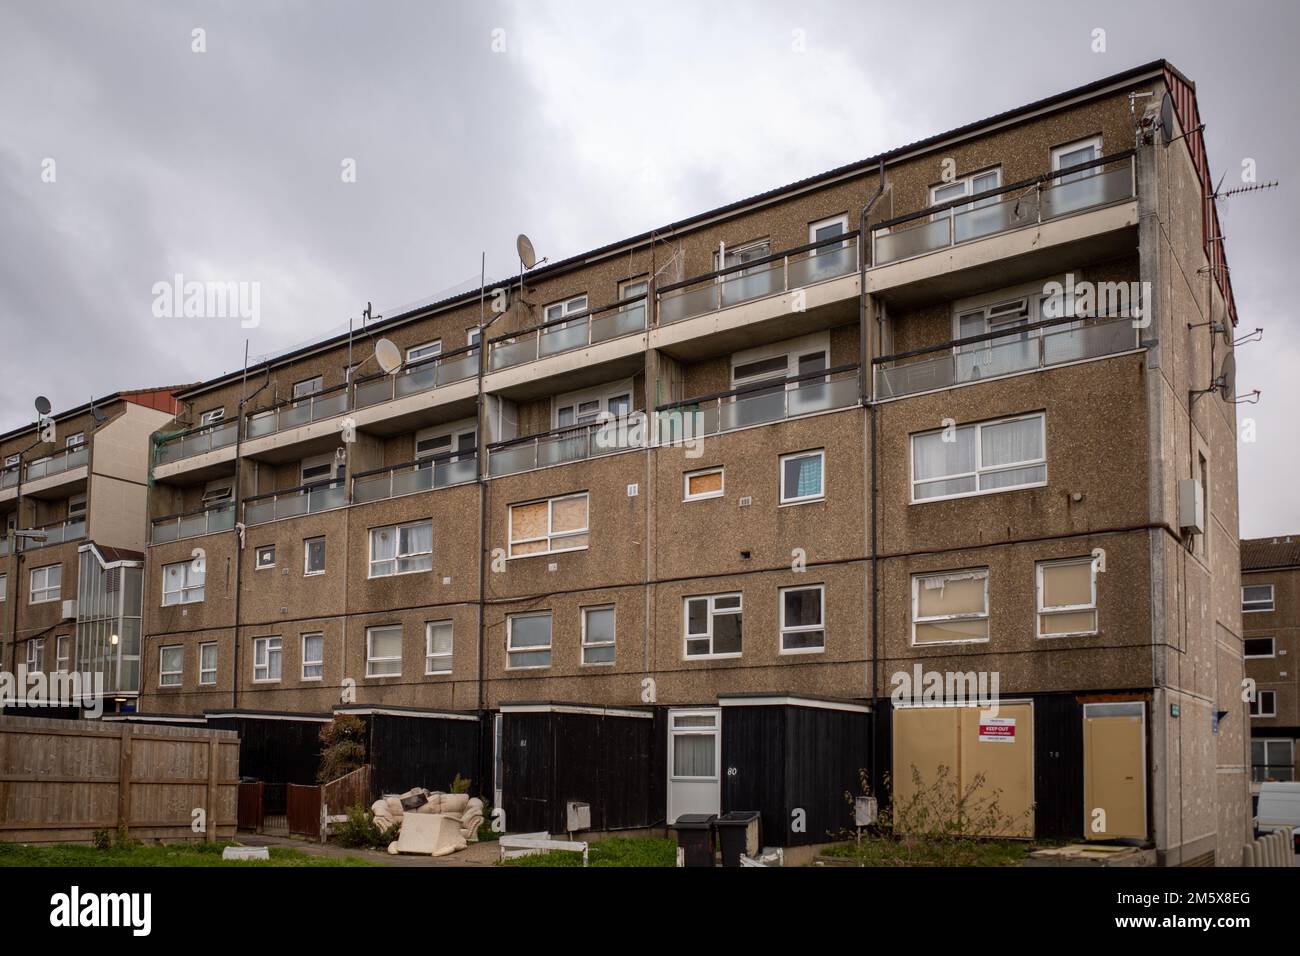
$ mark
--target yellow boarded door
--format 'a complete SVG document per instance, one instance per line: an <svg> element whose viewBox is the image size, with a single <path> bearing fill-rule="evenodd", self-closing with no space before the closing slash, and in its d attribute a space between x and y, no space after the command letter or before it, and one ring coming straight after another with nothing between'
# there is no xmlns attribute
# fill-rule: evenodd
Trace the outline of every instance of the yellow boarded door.
<svg viewBox="0 0 1300 956"><path fill-rule="evenodd" d="M972 832L990 835L1032 837L1034 831L1032 704L1001 704L995 717L979 707L917 707L896 709L893 714L893 800L895 824L901 831L920 829L947 822L956 815L959 803Z"/></svg>
<svg viewBox="0 0 1300 956"><path fill-rule="evenodd" d="M1145 839L1147 835L1145 759L1145 705L1141 702L1086 704L1084 710L1085 815L1084 830L1087 839L1097 840L1128 838Z"/></svg>

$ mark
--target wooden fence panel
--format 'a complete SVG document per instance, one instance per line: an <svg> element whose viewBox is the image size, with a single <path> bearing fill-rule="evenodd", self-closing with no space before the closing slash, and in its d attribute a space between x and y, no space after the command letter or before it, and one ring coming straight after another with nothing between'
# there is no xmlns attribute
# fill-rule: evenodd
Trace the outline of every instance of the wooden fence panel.
<svg viewBox="0 0 1300 956"><path fill-rule="evenodd" d="M373 787L373 773L370 765L363 766L323 785L321 789L320 799L323 807L327 807L329 815L344 815L354 806L367 808L374 802Z"/></svg>
<svg viewBox="0 0 1300 956"><path fill-rule="evenodd" d="M304 835L313 839L318 839L320 835L321 815L321 787L304 785L288 784L286 788L286 812L288 828L291 835Z"/></svg>
<svg viewBox="0 0 1300 956"><path fill-rule="evenodd" d="M27 717L0 717L0 840L12 842L91 842L97 830L124 831L132 838L148 840L202 840L206 835L218 840L235 835L239 736L230 731Z"/></svg>
<svg viewBox="0 0 1300 956"><path fill-rule="evenodd" d="M263 784L260 782L242 783L238 784L238 801L237 824L239 829L260 832L263 826Z"/></svg>

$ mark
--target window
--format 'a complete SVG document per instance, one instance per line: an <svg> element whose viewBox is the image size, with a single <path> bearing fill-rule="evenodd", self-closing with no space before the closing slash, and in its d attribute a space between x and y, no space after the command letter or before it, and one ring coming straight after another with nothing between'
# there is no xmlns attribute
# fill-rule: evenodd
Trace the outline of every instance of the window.
<svg viewBox="0 0 1300 956"><path fill-rule="evenodd" d="M172 645L160 647L159 680L159 687L178 687L182 685L183 671L183 645Z"/></svg>
<svg viewBox="0 0 1300 956"><path fill-rule="evenodd" d="M1252 782L1293 782L1295 778L1294 757L1294 742L1289 739L1278 739L1256 738L1251 741L1252 751Z"/></svg>
<svg viewBox="0 0 1300 956"><path fill-rule="evenodd" d="M685 657L709 657L740 656L742 648L742 599L739 593L688 597L684 599L685 637Z"/></svg>
<svg viewBox="0 0 1300 956"><path fill-rule="evenodd" d="M269 682L280 681L282 674L282 640L279 636L256 638L254 644L253 677L254 682Z"/></svg>
<svg viewBox="0 0 1300 956"><path fill-rule="evenodd" d="M550 304L546 306L544 311L545 321L549 322L587 311L587 296L583 294L563 301Z"/></svg>
<svg viewBox="0 0 1300 956"><path fill-rule="evenodd" d="M1045 414L1037 414L912 435L912 501L941 500L1045 485L1047 480L1045 449Z"/></svg>
<svg viewBox="0 0 1300 956"><path fill-rule="evenodd" d="M1000 168L994 169L961 177L950 182L931 187L931 205L937 205L997 188L1001 185ZM934 214L933 219L942 219L951 216L954 211L959 214L975 208L982 208L998 201L997 196L979 200L972 204L963 204Z"/></svg>
<svg viewBox="0 0 1300 956"><path fill-rule="evenodd" d="M645 321L646 300L645 296L648 290L648 282L646 278L640 277L621 282L618 287L618 297L621 302L631 299L637 300L621 307L620 312L625 318L620 321L619 325L620 331L631 331L635 328L644 327Z"/></svg>
<svg viewBox="0 0 1300 956"><path fill-rule="evenodd" d="M439 426L418 431L415 436L415 459L419 461L438 456L456 454L446 460L453 461L460 460L460 456L472 456L476 450L477 438L477 428L471 424L467 426Z"/></svg>
<svg viewBox="0 0 1300 956"><path fill-rule="evenodd" d="M512 615L507 618L507 669L545 668L551 665L552 619L551 612L547 612Z"/></svg>
<svg viewBox="0 0 1300 956"><path fill-rule="evenodd" d="M334 452L302 459L300 467L300 484L307 487L327 486L335 479L336 461ZM338 465L338 471L343 471L342 465Z"/></svg>
<svg viewBox="0 0 1300 956"><path fill-rule="evenodd" d="M316 376L316 377L298 382L293 385L292 394L292 399L298 399L310 396L321 391L323 387L323 376Z"/></svg>
<svg viewBox="0 0 1300 956"><path fill-rule="evenodd" d="M822 499L824 495L824 451L818 450L791 455L782 456L780 460L780 500L781 504L794 503Z"/></svg>
<svg viewBox="0 0 1300 956"><path fill-rule="evenodd" d="M671 778L675 780L718 780L718 757L719 715L717 711L696 712L676 712L671 715L672 759Z"/></svg>
<svg viewBox="0 0 1300 956"><path fill-rule="evenodd" d="M204 598L205 570L200 565L197 569L194 561L186 561L163 566L163 606L203 602Z"/></svg>
<svg viewBox="0 0 1300 956"><path fill-rule="evenodd" d="M256 548L255 568L258 570L274 568L275 564L275 545L267 545Z"/></svg>
<svg viewBox="0 0 1300 956"><path fill-rule="evenodd" d="M4 462L4 468L10 468L16 466L19 464L21 456L18 454L14 454L5 457Z"/></svg>
<svg viewBox="0 0 1300 956"><path fill-rule="evenodd" d="M614 606L582 608L582 665L611 664L615 662L615 650L616 635Z"/></svg>
<svg viewBox="0 0 1300 956"><path fill-rule="evenodd" d="M426 675L449 674L453 672L453 626L451 621L426 622Z"/></svg>
<svg viewBox="0 0 1300 956"><path fill-rule="evenodd" d="M66 635L61 635L56 637L56 671L60 673L68 673L70 668L70 638Z"/></svg>
<svg viewBox="0 0 1300 956"><path fill-rule="evenodd" d="M1250 585L1242 587L1242 613L1261 612L1270 612L1274 610L1274 585Z"/></svg>
<svg viewBox="0 0 1300 956"><path fill-rule="evenodd" d="M302 635L302 666L301 675L303 680L323 680L324 650L324 633L309 633Z"/></svg>
<svg viewBox="0 0 1300 956"><path fill-rule="evenodd" d="M84 520L86 515L87 495L83 493L69 497L67 510L69 521Z"/></svg>
<svg viewBox="0 0 1300 956"><path fill-rule="evenodd" d="M233 496L232 491L233 485L230 479L219 479L206 484L202 498L202 505L204 509L230 502Z"/></svg>
<svg viewBox="0 0 1300 956"><path fill-rule="evenodd" d="M724 470L721 466L697 471L684 474L684 501L698 500L707 498L722 497L724 493Z"/></svg>
<svg viewBox="0 0 1300 956"><path fill-rule="evenodd" d="M367 677L377 677L400 676L402 667L402 645L403 631L400 624L367 628Z"/></svg>
<svg viewBox="0 0 1300 956"><path fill-rule="evenodd" d="M322 536L304 540L304 574L309 576L323 574L326 569L326 539Z"/></svg>
<svg viewBox="0 0 1300 956"><path fill-rule="evenodd" d="M481 339L482 330L478 326L467 328L467 346L473 346L479 343Z"/></svg>
<svg viewBox="0 0 1300 956"><path fill-rule="evenodd" d="M827 333L819 333L732 354L732 388L768 382L779 385L787 378L825 370L829 362L829 339ZM765 394L765 389L743 395L747 399L756 394ZM789 389L797 388L800 383L789 383ZM818 385L824 380L812 379ZM779 394L779 388L772 391Z"/></svg>
<svg viewBox="0 0 1300 956"><path fill-rule="evenodd" d="M913 645L987 641L989 636L988 579L987 568L912 576Z"/></svg>
<svg viewBox="0 0 1300 956"><path fill-rule="evenodd" d="M739 265L768 257L771 253L771 238L764 238L726 249L723 262L719 264L717 251L713 257L715 270ZM722 278L724 282L738 275L748 275L763 267L756 267L752 270L742 270Z"/></svg>
<svg viewBox="0 0 1300 956"><path fill-rule="evenodd" d="M848 216L843 214L809 224L808 241L814 243L845 235L848 231ZM827 253L844 247L844 243L829 244L814 251L814 255Z"/></svg>
<svg viewBox="0 0 1300 956"><path fill-rule="evenodd" d="M825 649L824 610L824 585L784 588L779 591L780 621L780 652L784 654L821 652Z"/></svg>
<svg viewBox="0 0 1300 956"><path fill-rule="evenodd" d="M225 407L219 407L202 412L199 419L199 426L211 425L222 421L225 416Z"/></svg>
<svg viewBox="0 0 1300 956"><path fill-rule="evenodd" d="M43 638L29 640L27 644L27 653L26 668L29 673L34 673L44 671L44 650L45 642Z"/></svg>
<svg viewBox="0 0 1300 956"><path fill-rule="evenodd" d="M1092 635L1097 633L1098 623L1096 604L1096 573L1095 564L1091 556L1060 561L1041 562L1036 565L1037 585L1038 637Z"/></svg>
<svg viewBox="0 0 1300 956"><path fill-rule="evenodd" d="M60 596L62 565L52 565L32 569L30 573L30 594L29 603L34 604L58 601Z"/></svg>
<svg viewBox="0 0 1300 956"><path fill-rule="evenodd" d="M1276 717L1275 691L1258 691L1255 700L1250 701L1249 708L1249 714L1252 718L1257 717Z"/></svg>
<svg viewBox="0 0 1300 956"><path fill-rule="evenodd" d="M625 417L632 409L632 391L631 380L621 382L557 396L553 402L553 421L555 429L594 423L600 420L602 415L618 418Z"/></svg>
<svg viewBox="0 0 1300 956"><path fill-rule="evenodd" d="M0 574L0 602L7 600L7 574Z"/></svg>
<svg viewBox="0 0 1300 956"><path fill-rule="evenodd" d="M79 432L68 436L65 441L65 448L71 449L85 445L85 437L84 432Z"/></svg>
<svg viewBox="0 0 1300 956"><path fill-rule="evenodd" d="M1053 171L1065 169L1098 159L1102 156L1102 138L1098 136L1053 148L1051 152L1051 167ZM1098 166L1059 177L1053 183L1064 183L1075 182L1096 175L1100 170Z"/></svg>
<svg viewBox="0 0 1300 956"><path fill-rule="evenodd" d="M218 645L215 641L199 644L199 686L212 686L216 684L217 677Z"/></svg>
<svg viewBox="0 0 1300 956"><path fill-rule="evenodd" d="M406 350L406 361L408 364L417 362L421 360L433 357L441 354L442 350L442 345L441 340L434 340L434 341L411 347Z"/></svg>
<svg viewBox="0 0 1300 956"><path fill-rule="evenodd" d="M1244 641L1244 657L1249 658L1273 658L1275 654L1275 643L1273 637L1247 637Z"/></svg>
<svg viewBox="0 0 1300 956"><path fill-rule="evenodd" d="M432 567L432 521L427 520L398 526L390 526L370 529L370 577L377 577L430 571Z"/></svg>
<svg viewBox="0 0 1300 956"><path fill-rule="evenodd" d="M511 505L509 515L510 557L520 557L584 549L588 548L588 494L584 492L536 502Z"/></svg>

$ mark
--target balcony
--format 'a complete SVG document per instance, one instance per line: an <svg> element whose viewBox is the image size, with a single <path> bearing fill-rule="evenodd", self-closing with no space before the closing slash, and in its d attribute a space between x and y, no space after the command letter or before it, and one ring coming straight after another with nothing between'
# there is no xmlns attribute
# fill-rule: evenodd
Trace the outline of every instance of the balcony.
<svg viewBox="0 0 1300 956"><path fill-rule="evenodd" d="M634 413L630 416L594 423L572 426L492 444L488 446L489 457L488 462L490 476L495 477L519 473L545 467L609 455L646 445L643 413Z"/></svg>
<svg viewBox="0 0 1300 956"><path fill-rule="evenodd" d="M354 408L361 409L435 389L434 388L476 377L478 370L478 346L464 348L434 356L406 365L395 376L384 373L356 380L354 390Z"/></svg>
<svg viewBox="0 0 1300 956"><path fill-rule="evenodd" d="M0 473L0 490L11 488L16 486L18 482L19 469L17 465L13 465L3 469Z"/></svg>
<svg viewBox="0 0 1300 956"><path fill-rule="evenodd" d="M314 422L333 418L350 410L348 386L341 385L308 396L279 403L269 409L260 410L246 415L245 440L250 440Z"/></svg>
<svg viewBox="0 0 1300 956"><path fill-rule="evenodd" d="M680 441L857 405L860 400L859 365L843 365L834 368L746 386L728 391L661 406L657 409L660 444L674 444Z"/></svg>
<svg viewBox="0 0 1300 956"><path fill-rule="evenodd" d="M26 466L24 481L31 482L61 474L86 465L88 461L89 453L87 447L83 444L59 452L51 456L30 462Z"/></svg>
<svg viewBox="0 0 1300 956"><path fill-rule="evenodd" d="M235 420L221 424L201 426L167 438L156 445L155 464L160 465L178 461L215 451L235 444L238 437L238 424Z"/></svg>
<svg viewBox="0 0 1300 956"><path fill-rule="evenodd" d="M1039 322L1003 332L988 333L874 360L876 397L882 400L950 388L956 386L1131 351L1140 347L1139 331L1130 317L1091 320L1066 317Z"/></svg>
<svg viewBox="0 0 1300 956"><path fill-rule="evenodd" d="M346 481L339 479L329 482L302 486L282 491L249 497L244 501L244 520L247 525L259 524L286 518L318 513L345 507L349 504Z"/></svg>
<svg viewBox="0 0 1300 956"><path fill-rule="evenodd" d="M47 538L43 541L35 541L31 539L18 539L20 550L26 551L60 544L86 537L86 518L81 516L36 527L30 530L45 532Z"/></svg>
<svg viewBox="0 0 1300 956"><path fill-rule="evenodd" d="M352 499L354 504L368 503L475 481L478 477L476 451L461 451L441 455L415 462L405 463L359 473L353 476Z"/></svg>
<svg viewBox="0 0 1300 956"><path fill-rule="evenodd" d="M177 540L195 537L215 532L231 530L235 523L235 508L232 502L197 511L162 517L155 519L151 522L151 534L150 543L155 545Z"/></svg>
<svg viewBox="0 0 1300 956"><path fill-rule="evenodd" d="M557 320L494 339L489 344L489 371L496 371L537 361L550 356L582 349L600 343L645 331L647 327L646 298L644 293L615 304Z"/></svg>

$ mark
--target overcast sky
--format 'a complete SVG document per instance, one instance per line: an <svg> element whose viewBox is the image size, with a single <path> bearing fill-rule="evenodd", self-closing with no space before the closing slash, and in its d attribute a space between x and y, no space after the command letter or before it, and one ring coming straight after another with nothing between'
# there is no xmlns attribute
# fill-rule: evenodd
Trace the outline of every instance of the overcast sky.
<svg viewBox="0 0 1300 956"><path fill-rule="evenodd" d="M241 367L246 337L255 358L338 331L372 299L380 314L476 282L484 250L490 276L512 271L514 235L525 230L553 261L1165 56L1196 82L1213 170L1239 181L1242 159L1254 158L1260 181L1280 179L1280 189L1227 201L1221 209L1242 330L1263 326L1265 340L1239 350L1239 391L1262 388L1264 401L1239 412L1255 421L1256 441L1240 444L1242 536L1300 533L1298 317L1285 286L1297 272L1300 3L1253 3L1231 12L1221 3L842 3L622 3L30 2L2 1L0 21L0 431L29 423L38 392L62 410L115 390L200 380ZM261 321L155 317L153 285L179 274L194 280L258 282ZM1096 29L1105 30L1105 52L1093 52Z"/></svg>

